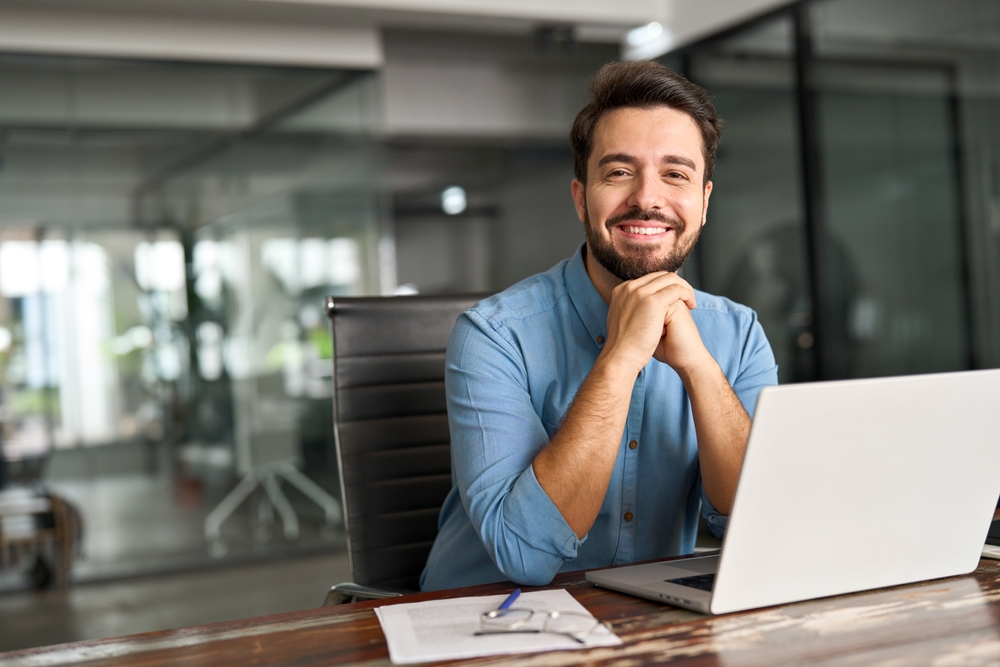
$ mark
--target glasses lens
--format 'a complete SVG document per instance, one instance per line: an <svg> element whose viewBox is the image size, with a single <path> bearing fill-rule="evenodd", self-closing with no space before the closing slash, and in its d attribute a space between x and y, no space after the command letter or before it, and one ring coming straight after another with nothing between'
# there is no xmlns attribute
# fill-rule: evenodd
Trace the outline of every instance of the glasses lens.
<svg viewBox="0 0 1000 667"><path fill-rule="evenodd" d="M580 614L570 613L553 612L548 618L546 624L546 631L548 632L578 636L584 635L594 630L600 624L594 617Z"/></svg>
<svg viewBox="0 0 1000 667"><path fill-rule="evenodd" d="M484 630L511 630L520 628L530 619L533 614L532 610L518 609L509 609L507 610L492 610L484 613L481 617L481 624Z"/></svg>

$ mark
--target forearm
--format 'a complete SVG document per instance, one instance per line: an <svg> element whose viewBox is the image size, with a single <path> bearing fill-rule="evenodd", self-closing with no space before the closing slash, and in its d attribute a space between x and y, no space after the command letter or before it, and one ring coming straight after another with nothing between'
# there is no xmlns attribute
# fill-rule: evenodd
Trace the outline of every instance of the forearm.
<svg viewBox="0 0 1000 667"><path fill-rule="evenodd" d="M728 515L731 510L741 470L751 423L750 419L719 366L714 360L699 364L696 368L680 374L690 398L697 436L699 456L703 487L708 498L720 513Z"/></svg>
<svg viewBox="0 0 1000 667"><path fill-rule="evenodd" d="M560 428L550 442L534 459L533 468L536 479L572 529L580 539L590 530L604 501L627 418L631 395L636 376L629 368L602 354L581 386Z"/></svg>

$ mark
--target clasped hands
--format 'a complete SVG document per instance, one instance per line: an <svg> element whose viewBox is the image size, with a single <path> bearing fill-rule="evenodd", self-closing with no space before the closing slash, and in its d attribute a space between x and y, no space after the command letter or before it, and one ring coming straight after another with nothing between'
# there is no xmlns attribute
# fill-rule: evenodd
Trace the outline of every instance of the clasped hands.
<svg viewBox="0 0 1000 667"><path fill-rule="evenodd" d="M602 355L635 370L636 376L646 365L651 357L669 365L683 378L704 364L714 362L702 340L690 311L696 307L695 291L687 282L675 273L659 271L620 284L613 289L607 323L608 331Z"/></svg>

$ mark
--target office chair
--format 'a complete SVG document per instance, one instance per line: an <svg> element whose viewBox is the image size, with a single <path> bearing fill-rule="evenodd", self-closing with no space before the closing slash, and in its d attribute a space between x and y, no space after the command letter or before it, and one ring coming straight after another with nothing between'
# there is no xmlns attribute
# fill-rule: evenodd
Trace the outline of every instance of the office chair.
<svg viewBox="0 0 1000 667"><path fill-rule="evenodd" d="M389 597L419 590L418 581L436 534L439 509L451 487L450 442L444 383L444 359L448 338L458 316L486 295L326 298L326 309L333 329L334 399L334 426L352 582L332 586L324 604Z"/></svg>

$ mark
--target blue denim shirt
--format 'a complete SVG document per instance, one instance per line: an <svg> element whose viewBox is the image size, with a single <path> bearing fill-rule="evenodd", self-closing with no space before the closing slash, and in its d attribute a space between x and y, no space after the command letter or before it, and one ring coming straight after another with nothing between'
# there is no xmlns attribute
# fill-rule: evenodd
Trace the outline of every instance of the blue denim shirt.
<svg viewBox="0 0 1000 667"><path fill-rule="evenodd" d="M605 338L608 308L585 271L582 246L573 257L476 305L459 318L448 345L445 370L451 441L453 487L442 506L438 534L420 581L422 590L435 590L509 579L525 585L547 585L558 572L594 568L693 552L700 507L712 531L721 536L728 520L711 506L702 489L695 428L689 398L678 375L667 365L652 359L635 381L626 424L606 496L596 521L584 539L578 538L538 482L532 468L533 459L557 431L578 390L596 360ZM697 307L692 313L703 341L721 367L748 414L753 414L760 388L777 383L777 368L769 345L753 311L723 298L697 291Z"/></svg>

